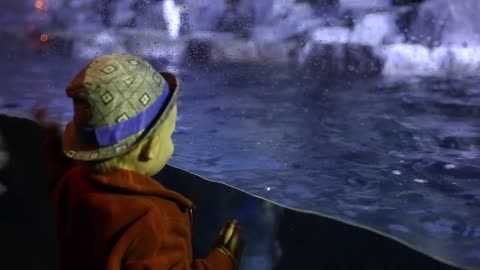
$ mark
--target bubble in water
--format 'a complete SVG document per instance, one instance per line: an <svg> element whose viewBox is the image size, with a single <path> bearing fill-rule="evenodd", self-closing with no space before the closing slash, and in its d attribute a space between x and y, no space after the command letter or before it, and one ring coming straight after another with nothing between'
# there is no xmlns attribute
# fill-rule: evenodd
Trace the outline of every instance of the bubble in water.
<svg viewBox="0 0 480 270"><path fill-rule="evenodd" d="M429 180L421 179L414 179L413 181L420 183L427 183L428 181Z"/></svg>
<svg viewBox="0 0 480 270"><path fill-rule="evenodd" d="M453 164L447 164L443 166L445 167L443 168L448 169L454 169L457 167Z"/></svg>
<svg viewBox="0 0 480 270"><path fill-rule="evenodd" d="M401 175L402 174L399 170L395 170L391 172L395 175Z"/></svg>

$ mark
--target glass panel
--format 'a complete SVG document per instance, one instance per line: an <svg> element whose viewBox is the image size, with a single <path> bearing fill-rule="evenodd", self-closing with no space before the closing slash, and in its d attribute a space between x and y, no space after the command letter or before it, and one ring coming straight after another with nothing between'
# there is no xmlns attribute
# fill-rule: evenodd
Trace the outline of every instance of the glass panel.
<svg viewBox="0 0 480 270"><path fill-rule="evenodd" d="M180 80L179 115L174 139L175 152L169 164L205 178L230 185L249 194L201 181L198 188L205 188L209 194L231 193L239 197L218 210L217 217L206 213L205 224L197 224L196 235L229 214L243 218L247 227L258 217L259 229L248 229L247 237L268 243L247 251L247 265L257 264L269 270L286 257L296 261L301 254L279 255L273 245L279 234L263 234L269 230L286 230L287 236L298 237L291 230L309 231L302 220L311 218L320 224L329 216L355 226L334 224L356 232L360 226L392 237L430 256L472 269L480 266L480 172L479 153L480 55L479 0L417 0L107 0L33 0L0 2L1 61L0 72L5 84L0 91L0 114L32 119L34 108L47 108L51 116L64 126L73 116L71 100L65 96L65 87L74 74L95 57L112 52L133 53L148 59L157 69L174 72ZM43 197L45 186L31 179L45 171L45 164L27 154L39 152L40 138L29 121L18 124L7 116L1 124L0 168L4 167L0 181L0 200L9 220L5 219L3 232L32 231L30 224L35 224L35 233L25 233L34 248L46 253L32 258L48 266L54 256L47 252L53 248L50 224L38 221L51 217ZM15 243L14 233L4 233L13 253L20 253L24 244ZM187 190L186 194L208 205L224 200L221 195L211 202ZM290 239L283 245L307 252L310 248ZM315 217L284 209L275 204L316 213ZM239 210L251 204L254 213L250 215ZM15 263L12 257L4 259L6 264ZM284 215L293 215L278 224ZM264 215L275 219L262 220Z"/></svg>

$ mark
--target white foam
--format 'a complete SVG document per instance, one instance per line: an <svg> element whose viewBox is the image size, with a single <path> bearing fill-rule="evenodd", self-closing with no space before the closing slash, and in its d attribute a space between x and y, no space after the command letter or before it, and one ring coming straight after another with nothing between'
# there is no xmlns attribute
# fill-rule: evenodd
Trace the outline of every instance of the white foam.
<svg viewBox="0 0 480 270"><path fill-rule="evenodd" d="M367 14L356 23L351 36L351 42L354 43L375 46L387 43L390 41L394 40L397 42L403 42L403 37L399 34L397 26L395 20L395 14L387 12L377 13Z"/></svg>
<svg viewBox="0 0 480 270"><path fill-rule="evenodd" d="M447 169L455 169L456 167L456 165L452 164L448 164L444 165L444 168Z"/></svg>
<svg viewBox="0 0 480 270"><path fill-rule="evenodd" d="M350 38L351 32L348 28L344 27L321 27L312 31L310 35L310 39L313 41L323 43L345 43L349 42Z"/></svg>
<svg viewBox="0 0 480 270"><path fill-rule="evenodd" d="M420 183L427 183L428 181L429 180L421 179L415 179L412 181Z"/></svg>
<svg viewBox="0 0 480 270"><path fill-rule="evenodd" d="M167 30L170 38L173 39L178 39L180 33L181 19L181 7L178 5L176 5L174 0L164 0L163 3L163 16L165 20L167 26Z"/></svg>
<svg viewBox="0 0 480 270"><path fill-rule="evenodd" d="M391 172L395 175L401 175L402 174L399 170L395 170Z"/></svg>
<svg viewBox="0 0 480 270"><path fill-rule="evenodd" d="M442 46L432 49L422 45L408 44L393 44L383 46L378 48L377 52L384 61L383 75L392 76L406 76L413 75L428 76L459 75L476 75L480 74L480 46L471 47L451 46Z"/></svg>

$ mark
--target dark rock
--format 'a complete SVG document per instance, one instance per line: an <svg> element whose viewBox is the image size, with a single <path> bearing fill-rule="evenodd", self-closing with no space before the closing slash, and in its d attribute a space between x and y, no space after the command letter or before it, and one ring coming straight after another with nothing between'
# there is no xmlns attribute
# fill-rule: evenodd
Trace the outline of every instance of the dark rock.
<svg viewBox="0 0 480 270"><path fill-rule="evenodd" d="M306 32L325 23L323 19L314 17L314 12L310 5L304 3L302 4L297 4L293 5L290 11L281 19L275 20L267 24L258 24L252 29L251 36L251 40L258 42L278 42L286 40L292 37Z"/></svg>
<svg viewBox="0 0 480 270"><path fill-rule="evenodd" d="M273 25L281 20L286 18L295 6L295 0L264 0L260 1L254 0L239 0L237 6L238 14L249 17L255 22L255 25Z"/></svg>
<svg viewBox="0 0 480 270"><path fill-rule="evenodd" d="M207 1L189 0L185 0L186 11L189 16L190 27L194 32L207 31L216 31L216 28L219 23L227 10L226 0L213 0Z"/></svg>
<svg viewBox="0 0 480 270"><path fill-rule="evenodd" d="M179 40L174 40L170 38L168 32L164 31L138 31L136 32L132 32L125 36L124 42L123 44L126 51L134 53L150 59L163 60L170 63L178 63L183 58L185 49L185 43Z"/></svg>
<svg viewBox="0 0 480 270"><path fill-rule="evenodd" d="M382 60L374 52L372 46L349 44L322 43L321 42L307 44L301 55L301 64L303 68L309 69L314 72L318 72L330 74L379 74L382 70Z"/></svg>
<svg viewBox="0 0 480 270"><path fill-rule="evenodd" d="M191 39L187 44L186 48L185 61L188 62L208 62L211 56L212 44L208 40L196 39Z"/></svg>
<svg viewBox="0 0 480 270"><path fill-rule="evenodd" d="M398 6L404 5L419 4L425 1L426 0L393 0L392 3L393 5Z"/></svg>
<svg viewBox="0 0 480 270"><path fill-rule="evenodd" d="M212 63L225 62L255 62L260 60L256 44L249 40L236 38L233 34L225 33L202 33L204 34L194 36L187 42L184 61L189 62L208 62Z"/></svg>
<svg viewBox="0 0 480 270"><path fill-rule="evenodd" d="M453 1L445 0L428 0L419 5L416 11L416 15L409 29L408 40L428 46L449 45L480 45L480 28L478 24L478 14L480 11L480 2L476 0Z"/></svg>

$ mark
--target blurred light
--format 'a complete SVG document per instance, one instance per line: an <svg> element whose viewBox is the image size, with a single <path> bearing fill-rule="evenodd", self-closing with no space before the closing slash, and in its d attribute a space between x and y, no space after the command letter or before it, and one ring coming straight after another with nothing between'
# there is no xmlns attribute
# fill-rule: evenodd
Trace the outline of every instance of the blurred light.
<svg viewBox="0 0 480 270"><path fill-rule="evenodd" d="M41 42L45 42L48 41L49 38L47 34L41 34L40 36L40 40Z"/></svg>
<svg viewBox="0 0 480 270"><path fill-rule="evenodd" d="M35 8L40 9L42 8L44 4L41 0L39 0L35 1L35 5L34 3Z"/></svg>
<svg viewBox="0 0 480 270"><path fill-rule="evenodd" d="M47 9L47 7L45 3L41 0L36 0L34 4L35 8L42 11L46 11Z"/></svg>

